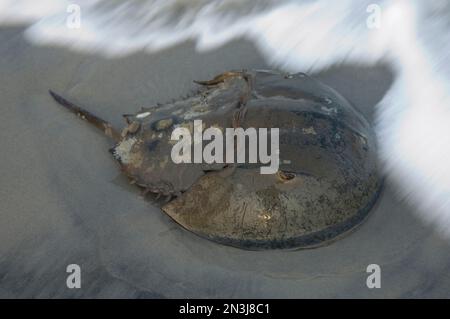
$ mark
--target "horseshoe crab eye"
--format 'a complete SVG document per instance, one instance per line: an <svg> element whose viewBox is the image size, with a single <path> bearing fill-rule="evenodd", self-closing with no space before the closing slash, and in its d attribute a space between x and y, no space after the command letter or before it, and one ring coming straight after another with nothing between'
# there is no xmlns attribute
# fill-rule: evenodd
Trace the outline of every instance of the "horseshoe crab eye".
<svg viewBox="0 0 450 319"><path fill-rule="evenodd" d="M279 170L277 173L280 180L283 181L288 181L293 179L294 177L295 179L295 174L287 172L282 172L284 171Z"/></svg>

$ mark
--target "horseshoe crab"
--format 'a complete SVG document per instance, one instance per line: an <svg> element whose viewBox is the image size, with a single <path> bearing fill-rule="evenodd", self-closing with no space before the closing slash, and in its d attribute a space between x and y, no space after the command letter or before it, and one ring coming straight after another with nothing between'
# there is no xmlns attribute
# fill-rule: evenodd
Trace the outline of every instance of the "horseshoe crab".
<svg viewBox="0 0 450 319"><path fill-rule="evenodd" d="M131 181L149 192L168 198L161 207L172 219L185 228L201 236L220 243L248 249L304 248L323 245L347 233L362 222L376 201L382 185L376 162L376 144L373 132L365 118L334 90L303 73L289 74L266 70L228 71L208 81L199 81L199 91L192 96L172 103L144 108L136 114L124 115L127 125L120 133L107 122L50 91L56 101L96 126L117 143L110 151ZM175 128L184 127L193 132L193 120L201 120L205 127L214 127L223 132L227 128L279 128L279 168L275 174L260 174L261 162L232 164L223 162L175 163L170 156L175 142L170 138Z"/></svg>

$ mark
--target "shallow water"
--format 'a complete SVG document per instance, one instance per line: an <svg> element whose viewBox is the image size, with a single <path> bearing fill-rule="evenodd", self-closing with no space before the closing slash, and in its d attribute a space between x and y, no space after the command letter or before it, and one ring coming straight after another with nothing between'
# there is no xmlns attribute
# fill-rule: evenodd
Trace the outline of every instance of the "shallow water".
<svg viewBox="0 0 450 319"><path fill-rule="evenodd" d="M139 52L154 53L189 41L198 53L218 50L227 42L240 39L250 40L270 66L293 72L318 72L337 65L348 64L363 66L373 66L383 62L393 70L393 86L373 109L376 117L376 128L384 170L396 184L398 193L413 206L418 207L417 215L450 239L450 172L447 163L450 158L450 56L450 3L446 1L399 0L395 1L383 0L298 1L294 0L214 0L78 0L76 4L65 0L0 0L0 25L26 24L25 35L28 41L37 45L54 45L86 54L100 54L105 57L122 57ZM373 87L387 84L374 82ZM81 67L89 68L89 64Z"/></svg>
<svg viewBox="0 0 450 319"><path fill-rule="evenodd" d="M182 229L149 202L140 198L138 190L122 185L118 168L108 152L110 143L97 131L56 105L46 91L50 88L85 107L118 126L122 124L121 114L187 94L192 89L192 79L206 79L227 69L244 68L267 68L265 61L250 43L238 41L206 54L198 54L190 42L154 55L138 54L116 60L108 60L96 55L74 53L61 48L32 46L20 36L21 27L0 30L0 72L0 102L2 113L0 146L2 162L0 169L0 297L242 297L448 297L450 282L447 272L450 265L450 251L447 243L414 217L413 209L394 197L394 187L387 185L379 202L365 223L352 234L326 247L311 250L251 252L214 244ZM324 82L337 89L370 117L374 106L382 97L392 81L392 74L384 67L366 68L343 66L316 75ZM382 288L369 290L366 286L366 266L373 263L380 264L382 273ZM70 290L66 286L66 266L72 263L80 264L82 288Z"/></svg>

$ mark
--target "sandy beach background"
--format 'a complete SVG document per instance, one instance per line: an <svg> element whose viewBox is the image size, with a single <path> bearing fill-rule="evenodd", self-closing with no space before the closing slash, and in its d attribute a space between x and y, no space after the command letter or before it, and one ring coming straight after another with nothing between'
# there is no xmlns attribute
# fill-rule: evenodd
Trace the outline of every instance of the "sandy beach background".
<svg viewBox="0 0 450 319"><path fill-rule="evenodd" d="M141 198L137 189L128 185L107 150L112 145L100 133L56 105L46 91L50 88L108 120L118 127L122 126L121 114L135 112L142 106L149 106L186 95L194 87L192 80L209 78L228 69L268 67L252 44L243 41L233 42L217 50L203 54L197 54L191 42L151 55L140 53L124 58L108 60L96 55L85 55L54 47L35 47L26 42L21 35L22 27L0 29L0 153L0 298L21 297L103 297L140 298L183 297L258 298L351 297L450 297L450 251L448 243L436 235L432 229L415 218L412 208L397 200L391 185L387 185L380 200L367 221L356 232L326 247L310 250L249 252L212 243L182 229L149 202ZM315 76L339 91L372 119L373 108L391 84L392 76L385 67L361 68L348 66L339 66ZM381 265L382 283L381 289L368 289L366 285L366 266L375 263ZM81 265L81 289L67 289L66 284L66 266L73 263Z"/></svg>

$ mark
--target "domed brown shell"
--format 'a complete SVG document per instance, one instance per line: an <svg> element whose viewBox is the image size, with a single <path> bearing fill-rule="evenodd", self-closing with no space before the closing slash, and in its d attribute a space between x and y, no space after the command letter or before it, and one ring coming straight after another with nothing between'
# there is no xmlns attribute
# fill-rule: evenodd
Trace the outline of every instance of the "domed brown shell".
<svg viewBox="0 0 450 319"><path fill-rule="evenodd" d="M202 82L204 86L194 97L147 109L129 118L130 126L123 131L123 139L113 150L125 173L137 183L153 192L171 196L171 200L162 207L163 211L185 228L203 237L225 244L248 249L309 247L324 244L346 233L362 222L376 201L382 183L377 171L376 143L373 131L365 118L334 90L302 73L289 75L273 71L229 71L210 81ZM203 120L204 127L214 126L222 130L234 127L251 128L279 128L280 165L277 174L260 174L261 164L175 164L170 156L174 142L170 139L173 129L180 126L192 129L193 120Z"/></svg>

